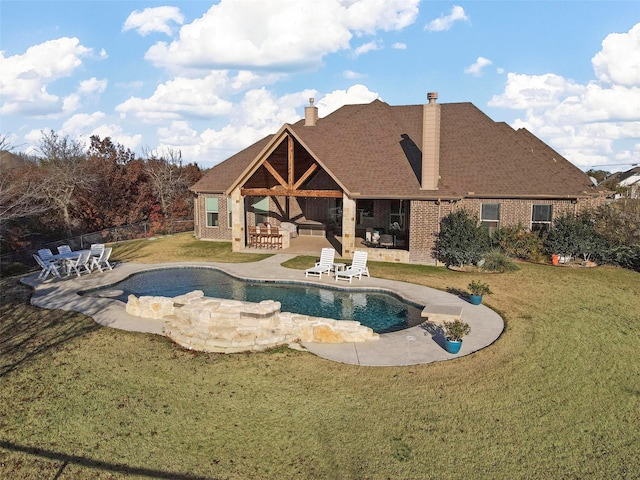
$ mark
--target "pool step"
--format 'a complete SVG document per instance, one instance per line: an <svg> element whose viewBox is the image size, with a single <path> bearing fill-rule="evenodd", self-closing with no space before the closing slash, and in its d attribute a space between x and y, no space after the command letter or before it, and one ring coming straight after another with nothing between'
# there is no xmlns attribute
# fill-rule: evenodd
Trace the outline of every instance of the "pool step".
<svg viewBox="0 0 640 480"><path fill-rule="evenodd" d="M426 305L421 313L421 317L427 318L429 322L442 324L443 322L448 321L461 320L462 312L463 307L451 305Z"/></svg>

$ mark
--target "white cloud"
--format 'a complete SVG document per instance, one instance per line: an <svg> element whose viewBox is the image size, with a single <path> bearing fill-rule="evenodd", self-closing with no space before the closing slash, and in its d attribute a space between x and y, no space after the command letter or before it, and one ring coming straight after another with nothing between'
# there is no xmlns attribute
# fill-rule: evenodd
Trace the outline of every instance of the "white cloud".
<svg viewBox="0 0 640 480"><path fill-rule="evenodd" d="M436 32L449 30L455 22L460 21L469 21L469 18L464 11L463 7L458 6L454 6L450 14L448 15L441 15L441 17L433 20L426 25L425 24L424 30L432 32Z"/></svg>
<svg viewBox="0 0 640 480"><path fill-rule="evenodd" d="M91 54L92 50L81 45L77 38L64 37L55 40L51 40L28 48L24 54L7 57L0 50L0 94L2 98L2 103L0 107L0 114L50 115L61 112L64 104L57 95L51 94L47 91L47 86L60 78L69 77L82 63L82 58Z"/></svg>
<svg viewBox="0 0 640 480"><path fill-rule="evenodd" d="M357 83L346 90L336 90L327 94L315 104L318 108L320 117L324 117L341 107L348 104L359 104L370 103L380 96L376 93L371 91L365 86Z"/></svg>
<svg viewBox="0 0 640 480"><path fill-rule="evenodd" d="M596 54L592 60L592 64L598 79L602 82L626 86L640 86L640 23L638 23L626 33L613 33L608 35L602 42L602 50Z"/></svg>
<svg viewBox="0 0 640 480"><path fill-rule="evenodd" d="M54 129L48 126L41 129L34 129L30 131L23 137L28 146L23 150L28 154L38 154L37 146L40 142L42 138L42 132L47 132L52 129L62 136L66 136L85 145L87 148L90 144L90 136L97 135L102 138L109 137L116 143L119 143L133 150L141 146L142 140L142 134L129 135L125 133L120 125L110 124L104 122L107 117L104 112L98 111L90 114L82 113L73 115L69 118L58 128Z"/></svg>
<svg viewBox="0 0 640 480"><path fill-rule="evenodd" d="M325 0L315 3L311 9L308 3L297 0L280 0L276 2L256 2L244 0L223 0L218 4L214 5L200 18L181 28L179 38L171 43L161 42L155 44L147 52L145 58L155 65L180 71L184 69L235 69L268 68L274 70L317 67L321 64L323 56L341 50L348 49L353 34L372 34L379 30L399 30L414 22L417 16L419 0L352 0L348 2L337 0Z"/></svg>
<svg viewBox="0 0 640 480"><path fill-rule="evenodd" d="M80 136L86 133L88 128L93 128L106 117L105 112L98 111L91 114L81 113L72 116L64 122L59 132L61 135Z"/></svg>
<svg viewBox="0 0 640 480"><path fill-rule="evenodd" d="M120 89L124 89L137 90L143 87L144 86L144 82L140 80L133 80L135 81L125 82L119 82L115 84L116 87Z"/></svg>
<svg viewBox="0 0 640 480"><path fill-rule="evenodd" d="M120 144L133 151L135 151L142 146L143 136L142 134L134 134L132 135L124 132L121 126L116 124L105 124L107 123L96 126L88 135L82 135L82 138L86 140L87 144L90 144L90 137L96 135L103 139L108 137L115 143Z"/></svg>
<svg viewBox="0 0 640 480"><path fill-rule="evenodd" d="M489 106L519 109L550 107L557 105L561 99L568 95L573 95L580 94L585 87L561 76L554 74L532 75L509 73L507 76L507 83L502 94L494 96L489 102Z"/></svg>
<svg viewBox="0 0 640 480"><path fill-rule="evenodd" d="M104 112L98 111L90 114L84 113L76 114L67 119L57 131L60 135L69 137L83 144L87 147L90 145L90 137L96 135L102 138L110 137L114 143L118 143L132 150L141 146L142 138L142 134L129 135L125 133L120 125L105 123L106 115ZM37 144L41 137L41 133L38 130L37 135L33 131L30 136L32 143Z"/></svg>
<svg viewBox="0 0 640 480"><path fill-rule="evenodd" d="M199 133L187 121L173 121L169 128L163 127L157 129L161 148L168 147L181 150L184 158L208 166L212 166L267 135L275 132L285 123L293 123L300 119L299 112L309 99L317 94L315 90L307 90L277 97L264 88L248 90L230 114L229 123L219 129L208 128Z"/></svg>
<svg viewBox="0 0 640 480"><path fill-rule="evenodd" d="M636 24L627 34L610 34L602 43L602 49L593 57L592 62L597 79L583 85L555 74L531 75L509 73L503 94L492 97L489 106L519 109L526 111L524 118L517 119L513 124L514 128L525 127L557 149L576 165L583 167L618 163L623 159L632 158L638 149L630 145L637 143L640 135L640 57L637 53L640 46L640 24Z"/></svg>
<svg viewBox="0 0 640 480"><path fill-rule="evenodd" d="M157 32L172 36L173 33L171 23L175 23L181 26L184 22L184 17L180 12L179 7L164 6L159 7L147 8L141 11L136 10L129 15L124 24L122 30L125 31L135 29L140 35L145 36L151 33Z"/></svg>
<svg viewBox="0 0 640 480"><path fill-rule="evenodd" d="M87 95L94 93L103 93L106 89L108 82L106 79L99 80L94 77L80 82L80 85L77 92Z"/></svg>
<svg viewBox="0 0 640 480"><path fill-rule="evenodd" d="M124 117L129 116L151 123L167 120L179 120L184 117L203 118L229 114L232 108L232 103L220 97L217 92L224 91L228 82L227 72L214 72L202 79L192 79L179 77L159 85L150 98L132 97L116 106L115 110Z"/></svg>
<svg viewBox="0 0 640 480"><path fill-rule="evenodd" d="M82 99L93 95L103 93L106 89L108 81L105 79L99 80L93 77L91 79L80 82L78 89L73 93L67 96L63 100L63 111L66 113L70 113L79 109L82 103Z"/></svg>
<svg viewBox="0 0 640 480"><path fill-rule="evenodd" d="M249 90L239 104L235 105L228 124L218 129L208 128L199 133L195 128L185 121L173 121L169 127L158 128L159 148L170 148L182 150L183 158L208 167L218 163L265 136L274 133L285 123L294 123L301 119L301 113L311 97L318 98L318 93L314 90L306 90L278 97L264 88ZM368 103L378 97L377 93L370 92L364 85L354 85L347 90L338 90L328 93L315 103L322 118L344 105L349 104Z"/></svg>
<svg viewBox="0 0 640 480"><path fill-rule="evenodd" d="M376 50L380 50L383 48L383 44L380 40L375 40L363 44L356 48L353 52L356 57Z"/></svg>
<svg viewBox="0 0 640 480"><path fill-rule="evenodd" d="M361 73L356 72L351 70L345 70L343 73L343 77L351 80L358 79L366 77L366 75Z"/></svg>
<svg viewBox="0 0 640 480"><path fill-rule="evenodd" d="M407 45L405 43L397 42L392 45L392 49L405 50L407 49Z"/></svg>
<svg viewBox="0 0 640 480"><path fill-rule="evenodd" d="M158 86L150 98L131 97L114 108L124 117L132 116L146 122L151 123L169 120L180 120L186 118L209 118L217 116L230 114L233 107L232 102L223 97L240 93L259 85L264 85L272 83L279 79L281 75L273 74L260 75L252 72L240 71L233 77L227 71L212 71L207 76L200 78L177 77Z"/></svg>
<svg viewBox="0 0 640 480"><path fill-rule="evenodd" d="M482 74L482 69L487 66L492 65L492 61L486 58L482 57L478 57L475 63L468 67L464 69L464 73L470 74L477 77Z"/></svg>

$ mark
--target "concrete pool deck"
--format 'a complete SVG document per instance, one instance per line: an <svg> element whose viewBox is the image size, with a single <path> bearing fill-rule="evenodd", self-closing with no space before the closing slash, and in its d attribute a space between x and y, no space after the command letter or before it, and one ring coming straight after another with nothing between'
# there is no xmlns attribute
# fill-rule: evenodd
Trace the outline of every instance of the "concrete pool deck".
<svg viewBox="0 0 640 480"><path fill-rule="evenodd" d="M471 326L471 333L465 337L460 352L454 355L445 351L443 333L437 325L428 322L396 332L381 334L379 340L369 342L332 344L316 343L302 343L304 348L317 356L341 363L366 366L403 366L429 363L451 359L466 355L491 345L501 334L504 328L503 319L494 311L484 305L475 306L455 295L420 285L376 278L364 277L360 280L354 279L353 283L337 282L333 277L305 278L304 271L282 267L281 264L296 255L277 254L258 262L243 263L191 262L177 262L162 264L117 263L112 271L96 272L89 275L64 277L60 279L37 280L37 274L24 277L20 281L35 288L30 303L41 308L76 311L92 317L99 325L131 331L162 335L164 321L134 317L126 313L123 302L107 298L80 296L76 292L113 284L135 273L153 269L180 267L214 267L242 279L257 280L275 280L304 283L316 286L323 285L347 289L369 288L391 292L417 304L447 306L462 308L462 319Z"/></svg>

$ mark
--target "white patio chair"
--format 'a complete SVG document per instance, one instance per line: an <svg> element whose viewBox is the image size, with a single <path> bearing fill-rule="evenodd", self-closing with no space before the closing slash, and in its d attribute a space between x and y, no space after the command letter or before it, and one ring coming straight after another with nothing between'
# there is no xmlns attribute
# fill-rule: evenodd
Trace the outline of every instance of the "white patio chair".
<svg viewBox="0 0 640 480"><path fill-rule="evenodd" d="M71 253L72 249L71 248L69 245L61 245L57 247L57 249L59 254L67 253Z"/></svg>
<svg viewBox="0 0 640 480"><path fill-rule="evenodd" d="M344 270L335 272L335 277L336 281L341 280L348 280L350 284L353 277L362 278L362 275L370 276L366 265L368 256L367 252L361 251L354 252L352 264L345 268Z"/></svg>
<svg viewBox="0 0 640 480"><path fill-rule="evenodd" d="M60 273L58 269L58 264L51 260L43 260L39 255L33 254L34 259L41 268L42 269L37 279L41 280L45 280L49 274L51 274L59 279L61 277Z"/></svg>
<svg viewBox="0 0 640 480"><path fill-rule="evenodd" d="M102 267L109 268L107 269L112 270L112 267L108 261L112 252L112 248L108 247L103 250L102 254L98 257L91 257L91 263L89 268L92 272L95 267L102 273L103 271Z"/></svg>
<svg viewBox="0 0 640 480"><path fill-rule="evenodd" d="M305 270L305 277L317 275L320 279L323 273L329 275L332 269L334 261L335 255L335 250L332 248L322 248L321 254L320 261L315 264L315 266Z"/></svg>
<svg viewBox="0 0 640 480"><path fill-rule="evenodd" d="M98 257L102 253L105 248L105 244L91 244L90 248L91 256L94 256Z"/></svg>
<svg viewBox="0 0 640 480"><path fill-rule="evenodd" d="M54 260L52 259L53 255L52 251L49 249L39 249L38 251L38 255L42 260L47 261Z"/></svg>
<svg viewBox="0 0 640 480"><path fill-rule="evenodd" d="M89 264L91 253L90 251L82 251L76 260L70 260L67 264L67 276L71 274L72 270L75 271L78 277L81 275L81 270L84 269L87 273L91 273L91 269L89 268Z"/></svg>

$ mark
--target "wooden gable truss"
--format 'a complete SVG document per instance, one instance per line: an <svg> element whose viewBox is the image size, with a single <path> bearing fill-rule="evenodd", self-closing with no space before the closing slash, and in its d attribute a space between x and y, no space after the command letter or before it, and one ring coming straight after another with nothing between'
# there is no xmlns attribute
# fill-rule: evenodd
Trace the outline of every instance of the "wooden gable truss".
<svg viewBox="0 0 640 480"><path fill-rule="evenodd" d="M244 183L240 191L242 196L276 196L330 198L342 198L343 193L338 184L326 174L328 182L327 189L306 189L302 187L323 171L322 167L313 157L294 137L289 131L285 130L285 134L280 142L275 142L272 148L264 156L264 160L258 163L254 170Z"/></svg>

